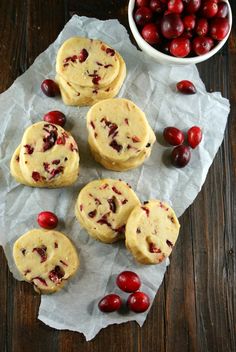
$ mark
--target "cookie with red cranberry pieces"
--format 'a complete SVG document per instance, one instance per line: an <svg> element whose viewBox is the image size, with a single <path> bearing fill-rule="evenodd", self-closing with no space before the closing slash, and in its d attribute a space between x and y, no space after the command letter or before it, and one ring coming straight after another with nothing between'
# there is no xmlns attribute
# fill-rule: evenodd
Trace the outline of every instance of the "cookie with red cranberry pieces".
<svg viewBox="0 0 236 352"><path fill-rule="evenodd" d="M40 293L52 293L61 289L69 278L74 275L79 267L79 258L75 247L67 236L60 232L54 230L32 229L23 235L14 243L13 252L13 256L15 264L23 279L28 282L33 283L35 290Z"/></svg>
<svg viewBox="0 0 236 352"><path fill-rule="evenodd" d="M58 51L56 62L56 80L60 89L63 101L67 105L74 105L81 106L92 105L97 101L104 99L113 97L118 94L126 75L126 66L124 61L120 54L115 50L102 41L80 37L72 37L65 41Z"/></svg>
<svg viewBox="0 0 236 352"><path fill-rule="evenodd" d="M120 67L119 72L116 78L109 85L101 88L99 84L93 87L82 86L78 84L72 82L66 81L61 75L57 74L55 79L58 84L59 85L63 102L67 105L78 106L85 106L92 105L101 100L110 98L115 97L118 93L122 85L126 75L126 66L124 61L122 57L117 52L117 56L120 63Z"/></svg>
<svg viewBox="0 0 236 352"><path fill-rule="evenodd" d="M77 179L79 171L79 158L78 147L74 139L70 133L65 131L61 126L42 121L32 125L26 129L22 139L21 144L17 149L13 155L10 166L12 176L19 182L34 187L47 187L51 188L68 186L74 183Z"/></svg>
<svg viewBox="0 0 236 352"><path fill-rule="evenodd" d="M178 237L180 225L173 209L166 203L159 200L151 200L135 207L128 218L126 226L125 239L127 248L132 254L137 261L143 264L156 264L161 263L164 259L170 255Z"/></svg>
<svg viewBox="0 0 236 352"><path fill-rule="evenodd" d="M106 168L117 171L121 171L131 169L138 166L148 158L153 145L156 139L155 135L150 126L143 111L135 104L129 100L121 98L115 99L107 99L98 103L91 107L87 114L87 127L89 134L88 141L92 152L100 163Z"/></svg>
<svg viewBox="0 0 236 352"><path fill-rule="evenodd" d="M89 138L90 151L96 161L102 165L107 169L115 171L122 172L130 170L135 168L139 166L145 162L145 160L149 158L151 154L152 148L151 148L154 143L155 143L156 139L154 132L153 132L151 128L150 131L149 140L143 151L137 156L132 157L126 161L122 162L116 162L107 160L96 151L96 147L93 147L93 143L92 139Z"/></svg>
<svg viewBox="0 0 236 352"><path fill-rule="evenodd" d="M112 83L119 73L120 64L115 50L102 41L81 37L71 37L63 43L58 52L56 60L56 72L63 77L66 81L88 87L93 87L97 85L103 87Z"/></svg>
<svg viewBox="0 0 236 352"><path fill-rule="evenodd" d="M135 193L128 184L123 181L114 179L103 179L93 181L88 184L80 191L75 207L75 214L80 223L93 238L105 243L112 243L124 238L126 221L131 212L136 205L140 204L139 200Z"/></svg>

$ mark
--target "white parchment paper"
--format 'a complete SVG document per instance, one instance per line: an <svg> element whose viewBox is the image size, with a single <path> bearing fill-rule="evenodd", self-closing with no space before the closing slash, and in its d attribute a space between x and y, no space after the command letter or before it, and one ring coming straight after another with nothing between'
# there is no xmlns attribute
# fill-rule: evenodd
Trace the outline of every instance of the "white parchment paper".
<svg viewBox="0 0 236 352"><path fill-rule="evenodd" d="M96 178L109 177L120 178L130 183L142 201L152 198L156 198L169 201L179 217L194 200L203 185L209 168L222 141L229 111L229 102L218 93L207 93L195 66L173 67L159 65L137 50L130 42L125 28L116 20L101 21L84 17L73 16L53 44L35 60L34 64L5 92L0 95L1 118L0 141L0 243L3 247L7 257L10 269L16 278L20 279L12 259L12 247L15 240L29 229L37 227L36 216L40 211L47 210L55 212L61 220L58 229L64 232L74 241L80 256L81 266L76 276L58 293L42 297L39 312L39 319L56 329L67 329L82 332L88 340L92 339L100 330L110 324L135 320L142 326L148 313L138 314L128 312L104 314L98 310L97 303L105 294L116 292L126 299L127 295L122 293L115 285L115 276L123 270L133 270L140 275L142 282L142 290L149 294L152 302L163 279L167 262L154 266L137 265L122 243L107 245L97 242L90 238L75 219L74 206L76 198L83 185ZM151 125L156 132L157 140L150 158L142 167L123 173L110 172L104 169L93 160L88 150L85 118L88 108L65 107L59 98L46 98L40 90L41 81L46 78L54 78L56 53L63 41L75 35L100 39L117 49L124 58L127 65L127 77L119 95L132 100L145 112ZM75 186L64 189L33 189L16 183L10 175L9 168L10 158L21 140L25 128L31 124L41 120L43 115L50 110L62 110L68 117L66 129L70 130L78 143L81 160L80 176ZM192 159L188 166L182 169L177 169L168 164L166 156L170 152L170 148L164 146L159 137L166 126L176 126L185 130L194 125L202 126L204 138L201 144L192 154ZM174 84L183 79L189 79L196 85L198 93L192 96L185 96L176 92Z"/></svg>

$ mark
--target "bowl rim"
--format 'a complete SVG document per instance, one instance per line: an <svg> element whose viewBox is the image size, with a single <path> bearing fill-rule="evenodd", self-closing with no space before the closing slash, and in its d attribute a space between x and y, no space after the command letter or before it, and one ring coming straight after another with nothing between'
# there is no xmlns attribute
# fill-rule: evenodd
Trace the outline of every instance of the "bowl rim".
<svg viewBox="0 0 236 352"><path fill-rule="evenodd" d="M143 46L142 51L149 53L154 58L169 62L169 63L193 64L199 63L208 59L217 53L224 45L228 39L232 28L232 10L230 5L229 0L220 0L226 2L229 8L229 15L228 13L229 21L230 26L229 31L225 38L218 43L212 50L205 54L188 58L175 57L167 54L165 54L151 46L151 45L144 40L139 32L133 17L133 10L135 6L135 0L129 0L128 9L128 19L130 28L133 35L138 45L138 46ZM139 41L141 44L139 45Z"/></svg>

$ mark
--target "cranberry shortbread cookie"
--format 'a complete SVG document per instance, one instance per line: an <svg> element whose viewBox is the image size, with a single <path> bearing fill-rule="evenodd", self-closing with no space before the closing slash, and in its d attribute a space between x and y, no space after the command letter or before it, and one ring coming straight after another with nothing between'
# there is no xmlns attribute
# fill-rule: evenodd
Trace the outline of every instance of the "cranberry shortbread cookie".
<svg viewBox="0 0 236 352"><path fill-rule="evenodd" d="M140 204L139 200L135 193L128 184L120 180L110 179L105 179L101 180L96 180L89 183L80 191L75 208L75 214L82 227L84 227L92 237L105 243L112 243L120 239L124 238L126 221L131 212L136 205Z"/></svg>
<svg viewBox="0 0 236 352"><path fill-rule="evenodd" d="M126 75L126 66L124 60L117 52L117 56L120 63L120 68L119 72L117 76L112 83L105 87L100 87L100 84L93 87L80 86L80 85L67 81L61 76L58 73L55 78L60 88L62 98L63 102L67 105L82 106L92 105L101 100L110 98L115 97L118 93L122 85Z"/></svg>
<svg viewBox="0 0 236 352"><path fill-rule="evenodd" d="M179 222L172 208L167 203L156 200L151 200L141 205L136 206L131 213L127 221L125 234L126 246L130 251L138 262L145 264L157 264L161 262L170 255L178 237L180 226Z"/></svg>
<svg viewBox="0 0 236 352"><path fill-rule="evenodd" d="M151 129L150 128L150 132L149 141L142 152L137 156L129 159L126 161L122 162L118 162L110 161L101 156L98 152L97 152L95 147L93 147L93 140L89 138L89 143L91 152L95 160L102 165L107 169L115 171L120 171L120 172L129 170L137 167L144 163L145 160L149 158L152 149L152 145L155 143L156 139L155 135Z"/></svg>
<svg viewBox="0 0 236 352"><path fill-rule="evenodd" d="M113 82L118 75L120 68L120 63L115 50L102 41L80 37L72 37L65 41L59 49L56 60L56 72L68 82L77 84L81 86L90 87L98 86L103 87L107 86Z"/></svg>
<svg viewBox="0 0 236 352"><path fill-rule="evenodd" d="M97 154L96 158L100 163L98 155L100 157L101 163L107 168L118 171L127 170L141 164L150 154L151 149L156 139L155 135L147 121L145 114L132 101L121 98L115 99L108 99L95 104L87 113L87 126L89 134L88 141L92 152ZM112 168L108 166L112 164Z"/></svg>
<svg viewBox="0 0 236 352"><path fill-rule="evenodd" d="M22 139L21 145L17 148L12 157L10 167L12 176L19 182L34 187L64 187L72 184L77 180L79 169L79 157L77 145L73 137L60 126L42 121L32 125L26 129Z"/></svg>
<svg viewBox="0 0 236 352"><path fill-rule="evenodd" d="M23 235L14 243L13 252L13 257L17 268L25 281L33 283L36 290L41 293L52 293L61 289L64 285L67 279L74 275L79 266L79 260L77 252L73 244L65 234L54 230L33 229Z"/></svg>

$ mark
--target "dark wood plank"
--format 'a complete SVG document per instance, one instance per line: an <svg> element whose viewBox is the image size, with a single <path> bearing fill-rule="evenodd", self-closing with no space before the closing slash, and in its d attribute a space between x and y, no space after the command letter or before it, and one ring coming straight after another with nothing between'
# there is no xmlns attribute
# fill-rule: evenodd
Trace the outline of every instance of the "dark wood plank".
<svg viewBox="0 0 236 352"><path fill-rule="evenodd" d="M235 209L236 151L235 137L236 133L236 43L236 32L234 27L231 39L221 52L208 61L198 66L201 76L209 91L218 90L231 99L231 113L224 141L209 172L205 185L194 203L181 218L181 234L172 256L170 266L142 330L134 323L111 326L101 331L93 341L87 343L81 334L67 331L57 331L46 326L37 320L37 312L40 298L28 284L15 281L9 271L3 254L0 250L0 260L1 264L0 279L3 284L0 287L0 350L6 352L36 351L67 352L71 351L98 352L108 351L131 352L186 352L234 352L236 344L235 335L236 265L235 261L236 241L235 235L236 223ZM57 36L67 20L75 13L100 19L117 18L128 30L127 11L128 0L111 1L103 0L70 1L56 0L1 0L0 5L1 58L0 93L8 88L17 76L24 72L34 60ZM236 3L231 2L234 13L236 10Z"/></svg>

